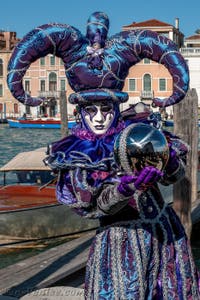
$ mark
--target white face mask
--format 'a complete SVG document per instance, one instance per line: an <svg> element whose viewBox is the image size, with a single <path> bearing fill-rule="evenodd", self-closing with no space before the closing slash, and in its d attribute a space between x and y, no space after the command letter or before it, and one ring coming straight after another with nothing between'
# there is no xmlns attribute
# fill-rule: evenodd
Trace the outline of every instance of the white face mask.
<svg viewBox="0 0 200 300"><path fill-rule="evenodd" d="M103 104L89 105L84 107L83 110L83 116L87 124L91 131L98 135L101 135L106 133L106 132L110 127L114 118L115 114L114 108L112 103L108 104Z"/></svg>

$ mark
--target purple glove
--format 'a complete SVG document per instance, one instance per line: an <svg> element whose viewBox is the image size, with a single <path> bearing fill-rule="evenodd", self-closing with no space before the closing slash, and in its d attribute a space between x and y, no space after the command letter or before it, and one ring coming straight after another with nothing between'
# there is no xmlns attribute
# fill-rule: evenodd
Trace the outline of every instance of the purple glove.
<svg viewBox="0 0 200 300"><path fill-rule="evenodd" d="M122 177L121 176L121 181L119 185L118 186L118 191L126 197L131 196L134 194L135 190L145 190L155 183L156 182L163 176L163 172L152 166L148 166L144 168L136 175L126 175Z"/></svg>
<svg viewBox="0 0 200 300"><path fill-rule="evenodd" d="M171 143L169 143L169 159L165 168L166 173L169 175L176 171L178 169L179 165L179 159L177 157L177 153L172 147Z"/></svg>

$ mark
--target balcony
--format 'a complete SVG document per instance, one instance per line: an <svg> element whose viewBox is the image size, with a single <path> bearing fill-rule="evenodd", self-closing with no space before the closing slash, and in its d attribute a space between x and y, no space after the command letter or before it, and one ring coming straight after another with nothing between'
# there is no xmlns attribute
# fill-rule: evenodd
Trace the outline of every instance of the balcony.
<svg viewBox="0 0 200 300"><path fill-rule="evenodd" d="M142 100L152 100L154 97L154 92L152 91L141 91L140 98Z"/></svg>
<svg viewBox="0 0 200 300"><path fill-rule="evenodd" d="M192 48L188 48L188 47L186 48L180 48L180 52L184 57L195 56L200 56L200 47L194 48L190 47Z"/></svg>
<svg viewBox="0 0 200 300"><path fill-rule="evenodd" d="M39 91L38 94L39 97L48 98L46 99L51 98L60 98L60 91Z"/></svg>

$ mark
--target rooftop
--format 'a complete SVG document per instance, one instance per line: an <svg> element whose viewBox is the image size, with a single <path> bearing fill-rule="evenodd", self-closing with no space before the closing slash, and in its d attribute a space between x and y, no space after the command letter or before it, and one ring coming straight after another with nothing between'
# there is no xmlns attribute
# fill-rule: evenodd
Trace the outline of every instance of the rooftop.
<svg viewBox="0 0 200 300"><path fill-rule="evenodd" d="M170 27L168 26L173 27L172 25L161 21L156 19L151 19L146 21L140 22L134 22L129 25L122 26L125 28L128 27L130 28L131 27L135 28L136 27L167 27L165 26Z"/></svg>
<svg viewBox="0 0 200 300"><path fill-rule="evenodd" d="M189 40L200 40L200 34L197 34L190 36L185 39Z"/></svg>

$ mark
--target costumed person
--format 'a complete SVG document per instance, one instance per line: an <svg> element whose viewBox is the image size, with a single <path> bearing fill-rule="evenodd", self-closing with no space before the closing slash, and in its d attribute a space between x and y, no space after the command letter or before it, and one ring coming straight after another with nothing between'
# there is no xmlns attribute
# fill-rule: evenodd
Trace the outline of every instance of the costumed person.
<svg viewBox="0 0 200 300"><path fill-rule="evenodd" d="M162 133L157 128L159 124L156 117L144 106L142 111L140 102L133 110L120 113L119 104L128 100L128 95L122 91L129 68L146 57L162 64L168 69L173 79L173 94L167 99L153 99L154 106L165 107L177 103L183 99L189 87L189 77L187 65L172 41L151 31L142 30L122 32L108 39L109 18L101 11L91 14L87 24L87 32L85 37L75 28L69 25L57 24L48 24L38 27L25 36L23 40L17 45L11 57L8 69L8 85L14 97L26 105L39 105L43 99L31 97L25 93L22 82L23 77L30 64L37 59L50 53L54 54L63 59L69 84L75 92L69 96L69 101L78 106L81 119L79 124L73 128L71 135L50 145L48 156L45 161L53 170L59 174L56 190L58 201L70 207L84 218L99 218L100 226L92 243L87 265L85 283L85 299L139 299L188 299L199 300L199 279L193 259L189 242L179 219L172 208L166 204L158 187L158 181L163 184L171 184L183 177L188 148L180 139L166 132ZM129 141L136 127L138 131L137 135L143 139L139 141L143 150L137 158L129 156ZM157 156L153 142L154 131L160 134L166 143L162 149L163 154L159 158L159 166L154 160ZM150 150L154 164L149 165L142 161L142 154L148 154ZM146 126L150 131L145 134Z"/></svg>

